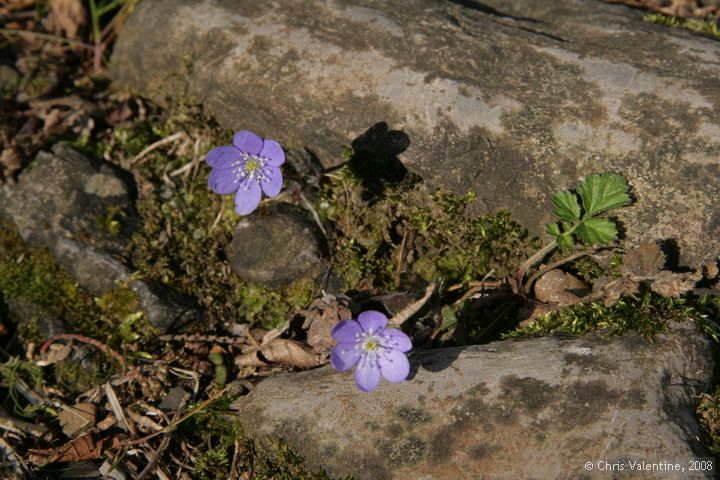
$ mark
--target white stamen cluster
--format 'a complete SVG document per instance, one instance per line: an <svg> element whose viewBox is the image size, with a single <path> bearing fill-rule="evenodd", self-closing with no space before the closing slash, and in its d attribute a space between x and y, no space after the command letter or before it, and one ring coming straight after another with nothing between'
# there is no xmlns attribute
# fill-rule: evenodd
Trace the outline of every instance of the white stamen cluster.
<svg viewBox="0 0 720 480"><path fill-rule="evenodd" d="M242 152L241 154L244 162L236 167L233 172L236 178L240 178L240 188L246 191L249 189L252 182L263 182L268 180L270 176L270 169L266 167L268 159L258 155Z"/></svg>
<svg viewBox="0 0 720 480"><path fill-rule="evenodd" d="M356 342L354 348L356 350L362 350L358 368L363 368L380 369L379 359L391 363L392 359L388 358L387 354L394 346L398 345L398 341L393 341L389 335L382 333L378 334L374 333L373 329L370 329L366 332L359 332L355 334Z"/></svg>

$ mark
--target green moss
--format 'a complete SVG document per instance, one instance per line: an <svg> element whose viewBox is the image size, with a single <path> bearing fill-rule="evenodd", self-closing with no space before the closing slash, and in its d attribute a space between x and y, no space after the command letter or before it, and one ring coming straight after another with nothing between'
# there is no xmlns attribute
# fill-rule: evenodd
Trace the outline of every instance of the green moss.
<svg viewBox="0 0 720 480"><path fill-rule="evenodd" d="M643 21L673 28L683 28L688 30L707 34L720 37L720 27L717 20L713 17L709 17L705 19L696 19L692 18L686 19L667 15L660 13L653 13L644 16Z"/></svg>
<svg viewBox="0 0 720 480"><path fill-rule="evenodd" d="M77 319L94 318L94 306L91 298L83 293L68 273L55 264L50 253L46 250L28 247L19 236L10 222L0 219L0 290L5 298L17 298L36 306L50 317L61 319L71 324Z"/></svg>
<svg viewBox="0 0 720 480"><path fill-rule="evenodd" d="M197 450L205 452L196 458L193 474L195 478L211 480L229 478L232 455L237 455L241 473L248 472L249 478L258 479L293 480L329 480L325 473L306 466L302 457L293 449L283 442L272 439L261 441L252 439L246 436L239 422L227 408L233 398L226 396L209 409L203 410L180 425L179 429L192 444L203 446Z"/></svg>
<svg viewBox="0 0 720 480"><path fill-rule="evenodd" d="M16 298L33 306L49 317L63 321L69 332L80 333L108 343L112 346L119 346L124 339L119 336L118 329L127 318L140 310L139 299L127 284L121 284L111 291L95 299L83 291L69 274L55 263L50 252L44 249L29 247L19 236L10 222L0 220L0 292L4 298ZM144 319L139 318L131 325L124 326L138 332L139 338L150 338L157 333ZM25 339L41 340L37 326L30 322L23 322L21 333Z"/></svg>
<svg viewBox="0 0 720 480"><path fill-rule="evenodd" d="M704 443L708 446L710 453L714 456L720 455L720 387L716 387L712 393L701 395L699 404L697 409L697 413L704 439Z"/></svg>
<svg viewBox="0 0 720 480"><path fill-rule="evenodd" d="M107 369L103 368L97 368L87 369L82 366L80 362L71 360L66 360L53 364L54 385L62 391L71 396L76 396L89 390L96 385L106 380Z"/></svg>
<svg viewBox="0 0 720 480"><path fill-rule="evenodd" d="M667 331L668 322L692 320L700 324L707 323L707 317L695 302L684 298L678 299L664 298L646 291L636 298L624 297L614 306L606 307L600 302L594 302L579 304L550 313L539 318L526 327L519 328L502 336L506 338L530 335L544 335L556 333L581 335L593 330L605 330L612 334L621 334L627 331L633 331L648 335Z"/></svg>
<svg viewBox="0 0 720 480"><path fill-rule="evenodd" d="M469 206L474 200L473 193L460 197L443 190L430 193L417 177L410 175L384 182L381 189L376 182L370 189L349 167L345 167L323 185L318 210L336 226L331 240L334 266L351 288L368 287L391 288L400 262L400 271L411 270L427 279L443 278L447 283L466 282L481 278L493 268L498 276L508 272L529 250L532 244L525 229L511 220L507 213L488 214L478 217L471 214Z"/></svg>

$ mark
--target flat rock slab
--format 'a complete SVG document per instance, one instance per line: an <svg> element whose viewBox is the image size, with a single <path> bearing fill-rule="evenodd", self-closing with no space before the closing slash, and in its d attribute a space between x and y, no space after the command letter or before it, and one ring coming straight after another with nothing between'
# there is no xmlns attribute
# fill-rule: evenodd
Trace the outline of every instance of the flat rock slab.
<svg viewBox="0 0 720 480"><path fill-rule="evenodd" d="M162 331L191 322L199 318L199 311L172 292L149 283L132 278L132 271L119 259L137 223L134 213L135 185L131 174L107 163L90 159L64 144L56 144L51 152L39 152L33 165L22 173L17 184L0 190L0 214L12 220L17 227L21 237L30 244L46 248L52 252L54 260L71 274L83 289L93 295L101 295L115 289L119 282L126 282L137 295L141 306L151 324ZM119 217L119 231L112 233L103 229L104 219Z"/></svg>
<svg viewBox="0 0 720 480"><path fill-rule="evenodd" d="M651 462L692 459L703 455L695 413L694 396L710 387L713 374L713 348L709 340L695 333L692 324L684 324L679 331L647 340L632 334L610 339L597 336L566 338L551 337L511 340L479 346L433 350L412 355L411 380L399 385L385 383L369 395L356 390L351 373L340 374L328 367L302 373L284 374L262 381L254 391L234 403L246 432L253 436L283 438L312 464L324 467L331 476L352 475L358 479L527 479L612 478L607 471L586 471L585 462L624 462L627 471L631 460ZM686 470L680 475L672 474L661 478L704 478ZM658 478L656 473L644 472L630 478Z"/></svg>
<svg viewBox="0 0 720 480"><path fill-rule="evenodd" d="M720 252L720 115L720 41L644 22L640 11L593 0L488 0L484 1L386 0L278 0L262 2L219 0L156 0L140 4L123 28L114 51L112 74L117 82L143 92L160 102L193 97L229 129L248 128L282 141L287 146L307 146L327 167L340 162L342 149L372 127L386 121L389 131L403 131L410 143L399 159L434 185L443 185L460 194L475 191L479 210L506 209L535 232L544 232L544 224L552 219L551 193L574 187L580 178L603 171L621 171L629 180L637 203L619 213L631 241L676 240L685 263L692 264Z"/></svg>

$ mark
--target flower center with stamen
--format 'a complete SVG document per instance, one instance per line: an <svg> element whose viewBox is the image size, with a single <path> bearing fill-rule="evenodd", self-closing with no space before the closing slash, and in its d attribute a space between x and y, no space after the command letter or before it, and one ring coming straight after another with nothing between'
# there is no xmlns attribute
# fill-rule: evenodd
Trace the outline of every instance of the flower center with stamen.
<svg viewBox="0 0 720 480"><path fill-rule="evenodd" d="M241 186L244 190L249 190L251 183L259 181L263 182L268 180L270 176L270 169L266 168L268 160L267 158L257 155L243 152L242 157L245 162L244 165L236 170L236 175L241 176Z"/></svg>
<svg viewBox="0 0 720 480"><path fill-rule="evenodd" d="M363 345L363 349L366 351L371 352L377 351L379 349L379 345L377 341L374 337L369 337L371 338L367 339Z"/></svg>

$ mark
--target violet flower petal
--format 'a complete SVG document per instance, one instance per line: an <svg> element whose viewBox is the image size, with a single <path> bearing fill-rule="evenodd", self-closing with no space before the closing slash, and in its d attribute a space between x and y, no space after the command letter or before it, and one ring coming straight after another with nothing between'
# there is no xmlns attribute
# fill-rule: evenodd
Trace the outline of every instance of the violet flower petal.
<svg viewBox="0 0 720 480"><path fill-rule="evenodd" d="M283 181L282 174L279 168L270 166L266 169L269 171L268 179L261 181L262 189L268 197L273 198L277 196L281 190Z"/></svg>
<svg viewBox="0 0 720 480"><path fill-rule="evenodd" d="M282 165L285 161L285 155L283 150L278 142L274 140L270 139L266 139L263 146L261 151L258 155L267 159L267 165L274 166L278 166Z"/></svg>
<svg viewBox="0 0 720 480"><path fill-rule="evenodd" d="M206 163L213 168L224 169L232 168L244 162L242 155L240 150L233 146L221 146L211 150L206 156Z"/></svg>
<svg viewBox="0 0 720 480"><path fill-rule="evenodd" d="M409 352L412 348L412 343L410 338L405 333L398 329L392 328L384 329L381 336L381 345L400 352Z"/></svg>
<svg viewBox="0 0 720 480"><path fill-rule="evenodd" d="M379 368L371 362L364 359L361 359L358 366L355 370L355 381L359 389L365 392L369 392L375 389L379 385L381 377L381 373Z"/></svg>
<svg viewBox="0 0 720 480"><path fill-rule="evenodd" d="M208 176L208 184L211 190L219 194L230 194L235 192L238 188L240 184L240 178L233 170L221 169L213 169Z"/></svg>
<svg viewBox="0 0 720 480"><path fill-rule="evenodd" d="M342 372L348 370L357 364L363 350L356 348L356 343L347 342L345 343L340 343L335 346L331 354L331 363L335 369Z"/></svg>
<svg viewBox="0 0 720 480"><path fill-rule="evenodd" d="M361 312L358 317L358 321L362 327L365 332L371 332L376 333L381 330L384 329L388 322L386 315L380 312L372 310Z"/></svg>
<svg viewBox="0 0 720 480"><path fill-rule="evenodd" d="M380 357L378 361L382 375L384 378L393 383L398 383L404 381L408 376L410 369L409 361L403 353L394 350L390 350Z"/></svg>
<svg viewBox="0 0 720 480"><path fill-rule="evenodd" d="M333 338L339 342L353 342L354 345L358 340L357 335L362 334L362 329L356 321L350 320L343 320L335 325L331 334Z"/></svg>
<svg viewBox="0 0 720 480"><path fill-rule="evenodd" d="M234 135L233 142L234 146L243 152L253 155L257 155L263 147L263 139L253 132L247 131L239 131Z"/></svg>
<svg viewBox="0 0 720 480"><path fill-rule="evenodd" d="M247 215L256 209L260 202L262 193L260 186L257 182L246 182L247 190L243 188L238 188L234 198L235 210L239 215Z"/></svg>

